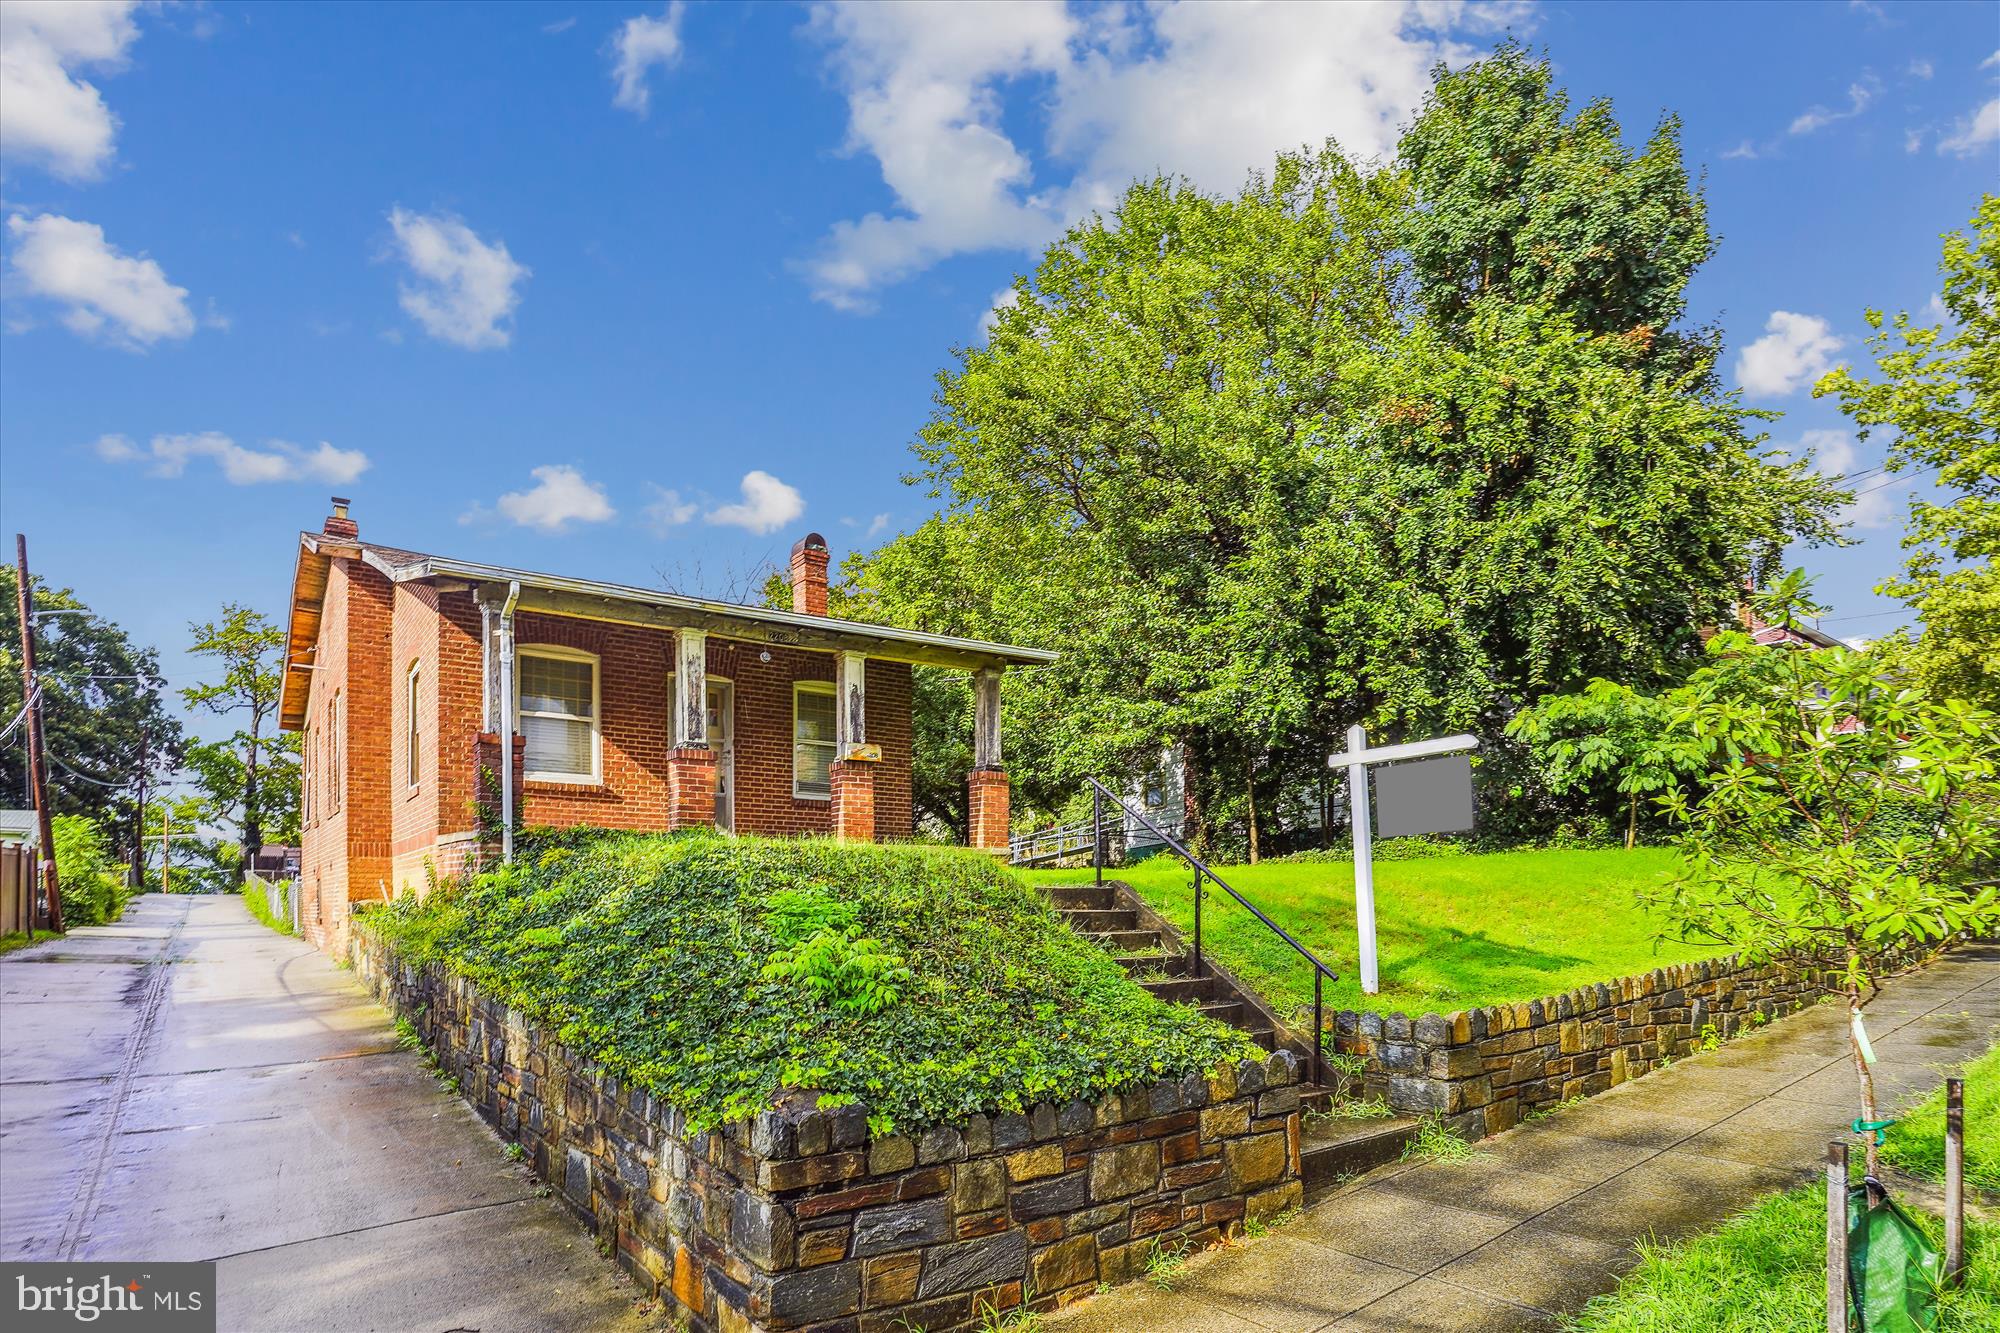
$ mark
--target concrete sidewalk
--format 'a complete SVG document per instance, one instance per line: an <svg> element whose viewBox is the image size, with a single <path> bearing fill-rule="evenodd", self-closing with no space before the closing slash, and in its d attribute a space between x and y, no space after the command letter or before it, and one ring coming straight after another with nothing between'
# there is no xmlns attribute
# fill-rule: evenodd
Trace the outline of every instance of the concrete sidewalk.
<svg viewBox="0 0 2000 1333"><path fill-rule="evenodd" d="M0 959L0 1259L218 1260L220 1327L257 1333L335 1330L623 1330L663 1326L634 1306L638 1295L556 1203L544 1197L461 1100L442 1091L413 1053L399 1049L388 1016L325 957L254 922L236 897L142 896L114 926L88 928Z"/></svg>
<svg viewBox="0 0 2000 1333"><path fill-rule="evenodd" d="M1302 1333L1306 1330L1421 1330L1438 1333L1544 1328L1617 1283L1639 1238L1673 1239L1710 1228L1760 1196L1816 1177L1829 1139L1843 1137L1857 1112L1858 1090L1847 1052L1844 1009L1828 1005L1789 1018L1541 1121L1485 1141L1478 1161L1390 1168L1365 1177L1308 1209L1297 1221L1264 1238L1195 1258L1171 1293L1139 1284L1092 1299L1051 1321L1051 1333ZM1984 1051L2000 1034L2000 945L1967 948L1919 973L1892 981L1868 1012L1879 1098L1891 1108L1914 1100L1941 1082L1944 1069Z"/></svg>

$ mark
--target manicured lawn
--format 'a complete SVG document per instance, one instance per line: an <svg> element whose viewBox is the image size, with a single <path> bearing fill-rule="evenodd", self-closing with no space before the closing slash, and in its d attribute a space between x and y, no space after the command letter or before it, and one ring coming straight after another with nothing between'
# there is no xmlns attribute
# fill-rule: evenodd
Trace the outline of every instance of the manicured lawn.
<svg viewBox="0 0 2000 1333"><path fill-rule="evenodd" d="M1638 891L1671 878L1677 854L1661 848L1516 852L1377 863L1375 870L1381 993L1364 998L1357 977L1352 865L1344 863L1268 863L1217 868L1224 879L1342 974L1327 992L1328 1007L1421 1013L1522 1001L1721 952L1713 947L1656 941L1657 924L1638 903ZM1313 969L1230 898L1211 887L1204 909L1204 948L1277 1005L1310 1011ZM1164 855L1115 872L1186 933L1192 930L1192 898L1185 864ZM1028 872L1035 883L1081 882L1091 878L1088 870Z"/></svg>
<svg viewBox="0 0 2000 1333"><path fill-rule="evenodd" d="M2000 1192L2000 1045L1967 1064L1960 1073L1965 1082L1964 1124L1965 1134L1965 1177L1971 1185ZM1944 1090L1942 1085L1890 1129L1883 1154L1890 1162L1914 1174L1942 1182L1944 1169Z"/></svg>
<svg viewBox="0 0 2000 1333"><path fill-rule="evenodd" d="M1807 1333L1825 1328L1825 1188L1819 1184L1762 1200L1717 1230L1670 1246L1642 1246L1640 1262L1615 1292L1594 1299L1568 1327L1572 1333ZM2000 1328L2000 1226L1967 1219L1968 1274L1964 1290L1944 1294L1939 1328L1946 1333L1970 1333ZM1942 1249L1942 1224L1906 1205Z"/></svg>

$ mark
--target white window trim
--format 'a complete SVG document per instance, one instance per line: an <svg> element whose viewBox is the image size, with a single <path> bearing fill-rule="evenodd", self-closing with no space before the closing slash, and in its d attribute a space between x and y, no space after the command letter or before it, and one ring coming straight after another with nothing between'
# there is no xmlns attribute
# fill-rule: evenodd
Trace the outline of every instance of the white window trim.
<svg viewBox="0 0 2000 1333"><path fill-rule="evenodd" d="M831 802L831 792L821 793L800 791L797 763L797 748L802 743L823 744L835 759L838 755L838 739L821 742L801 742L798 737L798 699L801 694L812 694L827 697L833 701L837 717L839 703L837 686L831 682L801 680L793 682L792 779L792 795L795 800Z"/></svg>
<svg viewBox="0 0 2000 1333"><path fill-rule="evenodd" d="M517 663L513 676L514 694L513 705L516 722L526 714L520 704L522 672L518 660L531 657L589 663L591 669L591 771L586 775L526 769L523 775L524 781L581 786L602 786L602 750L601 659L596 654L560 646L536 644L519 646L516 650ZM535 715L575 720L569 714L537 713Z"/></svg>
<svg viewBox="0 0 2000 1333"><path fill-rule="evenodd" d="M406 672L405 693L405 706L407 715L405 719L404 738L406 749L406 785L411 792L420 789L422 776L419 725L419 697L421 692L422 660L412 661Z"/></svg>

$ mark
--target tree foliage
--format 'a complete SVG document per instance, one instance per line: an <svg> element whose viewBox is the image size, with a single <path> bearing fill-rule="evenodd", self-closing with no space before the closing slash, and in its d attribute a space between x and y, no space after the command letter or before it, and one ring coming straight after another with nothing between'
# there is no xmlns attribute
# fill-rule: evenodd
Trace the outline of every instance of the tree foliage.
<svg viewBox="0 0 2000 1333"><path fill-rule="evenodd" d="M1949 499L1913 501L1904 544L1909 553L1902 577L1886 580L1877 590L1906 600L1923 622L1919 638L1901 645L1906 662L1929 689L2000 710L2000 541L2000 196L1985 195L1968 231L1946 236L1941 266L1946 325L1919 324L1905 311L1886 321L1881 311L1867 311L1876 379L1843 367L1822 378L1815 396L1837 396L1865 439L1876 430L1893 431L1885 462L1889 473L1934 474Z"/></svg>
<svg viewBox="0 0 2000 1333"><path fill-rule="evenodd" d="M1853 1051L1864 1120L1877 1118L1873 1083L1858 1021L1889 953L1932 947L1963 931L1982 936L2000 929L2000 889L1991 880L2000 859L2000 719L1957 699L1938 699L1874 653L1757 645L1748 634L1731 631L1710 640L1711 661L1667 697L1672 727L1703 753L1710 767L1697 791L1673 790L1662 801L1681 828L1687 870L1659 904L1681 937L1733 944L1750 959L1833 965L1854 1019ZM1815 611L1796 572L1759 599L1760 612L1771 624L1792 625Z"/></svg>
<svg viewBox="0 0 2000 1333"><path fill-rule="evenodd" d="M1529 745L1549 788L1558 793L1608 788L1624 798L1627 850L1636 844L1642 798L1663 793L1705 766L1702 751L1669 725L1673 713L1663 699L1599 677L1579 693L1551 695L1518 712L1505 728L1508 735Z"/></svg>
<svg viewBox="0 0 2000 1333"><path fill-rule="evenodd" d="M1716 250L1702 195L1692 186L1682 158L1678 117L1663 116L1641 153L1629 152L1610 102L1601 98L1572 113L1567 92L1555 86L1549 63L1510 41L1488 58L1455 71L1441 65L1416 120L1401 140L1400 154L1421 205L1410 214L1406 235L1426 314L1439 328L1463 328L1482 301L1494 297L1559 313L1584 333L1626 336L1649 345L1680 322L1688 280Z"/></svg>
<svg viewBox="0 0 2000 1333"><path fill-rule="evenodd" d="M188 708L235 720L238 728L223 740L195 742L188 747L187 765L207 803L210 821L237 829L242 864L265 842L295 843L298 837L299 755L298 736L271 727L283 683L280 664L286 631L248 607L228 603L218 621L191 624L192 654L218 663L218 678L180 691Z"/></svg>
<svg viewBox="0 0 2000 1333"><path fill-rule="evenodd" d="M1058 665L1007 677L1008 763L1030 804L1054 805L1090 776L1127 772L1171 743L1185 756L1198 834L1321 772L1326 739L1358 720L1388 733L1472 726L1492 736L1517 704L1605 677L1656 689L1700 661L1700 630L1729 616L1740 580L1794 539L1830 540L1833 487L1760 449L1753 415L1719 392L1698 339L1658 356L1689 274L1711 246L1669 122L1640 155L1622 149L1608 106L1570 116L1545 67L1508 48L1477 75L1448 76L1409 134L1403 165L1360 166L1336 148L1287 155L1229 199L1166 178L1135 183L1108 214L1077 223L1016 286L984 346L960 349L917 445L916 476L943 504L932 522L843 568L849 604L861 617L1059 648ZM1494 248L1501 232L1528 238L1504 260ZM1495 178L1485 163L1504 146L1511 176Z"/></svg>
<svg viewBox="0 0 2000 1333"><path fill-rule="evenodd" d="M116 849L129 850L133 838L132 807L141 779L151 787L176 765L181 745L181 726L165 706L157 652L134 643L116 623L95 614L68 588L52 588L37 576L33 580L38 678L42 691L48 791L54 813L81 815L97 822ZM15 569L0 566L0 726L17 716L23 701ZM0 800L27 804L27 754L23 730L0 749Z"/></svg>

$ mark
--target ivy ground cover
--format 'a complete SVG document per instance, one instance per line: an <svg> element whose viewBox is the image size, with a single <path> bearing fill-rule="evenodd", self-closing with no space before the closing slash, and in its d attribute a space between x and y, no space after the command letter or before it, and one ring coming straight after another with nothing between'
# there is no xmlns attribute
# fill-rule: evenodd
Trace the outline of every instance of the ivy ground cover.
<svg viewBox="0 0 2000 1333"><path fill-rule="evenodd" d="M1279 862L1217 868L1223 878L1342 975L1325 994L1328 1008L1420 1014L1520 1001L1720 953L1713 947L1658 940L1659 922L1641 905L1640 892L1663 884L1676 872L1675 852L1643 848L1523 851L1378 862L1375 867L1380 993L1365 997L1358 988L1353 867L1347 862ZM1204 905L1204 948L1273 1003L1295 1014L1311 1012L1313 972L1290 948L1212 885ZM1188 869L1177 857L1157 856L1115 873L1186 934L1192 933L1193 902ZM1091 876L1085 871L1031 872L1033 883L1081 882Z"/></svg>
<svg viewBox="0 0 2000 1333"><path fill-rule="evenodd" d="M1254 1052L1243 1036L1186 1008L1160 1002L1129 980L1111 958L1063 926L1040 897L984 855L960 850L861 846L690 833L663 835L581 833L527 839L513 866L366 912L359 928L379 932L407 963L441 963L559 1034L561 1040L685 1113L693 1130L752 1115L783 1089L819 1090L823 1105L860 1101L878 1132L1075 1099L1201 1070Z"/></svg>

